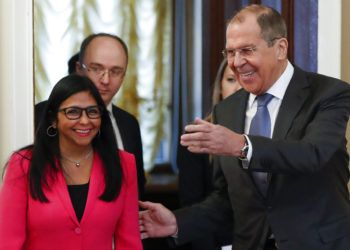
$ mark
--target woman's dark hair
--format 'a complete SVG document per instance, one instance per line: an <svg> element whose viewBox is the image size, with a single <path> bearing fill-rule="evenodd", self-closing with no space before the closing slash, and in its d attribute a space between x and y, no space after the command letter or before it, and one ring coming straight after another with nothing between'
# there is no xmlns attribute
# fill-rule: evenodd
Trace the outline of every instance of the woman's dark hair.
<svg viewBox="0 0 350 250"><path fill-rule="evenodd" d="M104 171L105 189L99 198L105 201L111 201L117 198L121 189L122 175L122 170L119 157L117 144L109 115L104 103L97 89L91 80L86 77L73 74L61 79L54 87L49 97L47 105L35 135L34 142L32 149L32 157L29 170L29 181L30 193L33 198L43 202L49 202L44 193L44 188L50 188L48 184L48 178L55 178L57 173L61 169L60 162L61 157L58 140L59 134L57 130L57 136L49 136L47 130L57 119L57 114L60 106L66 99L75 94L86 91L90 93L102 110L100 133L92 140L92 146L102 159Z"/></svg>

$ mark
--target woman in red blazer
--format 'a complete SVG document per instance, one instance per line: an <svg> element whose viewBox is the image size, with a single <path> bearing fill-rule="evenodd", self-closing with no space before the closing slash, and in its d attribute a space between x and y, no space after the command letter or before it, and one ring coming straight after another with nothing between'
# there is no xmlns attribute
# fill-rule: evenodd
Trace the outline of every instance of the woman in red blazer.
<svg viewBox="0 0 350 250"><path fill-rule="evenodd" d="M142 248L138 225L137 182L135 160L133 155L123 151L118 152L117 145L110 120L102 99L93 83L87 78L75 75L70 75L60 80L52 90L45 113L36 132L34 144L14 153L7 164L3 184L0 191L0 250L17 250L21 249L30 250L75 250L79 249L90 250L111 250L113 246L117 250L137 250Z"/></svg>

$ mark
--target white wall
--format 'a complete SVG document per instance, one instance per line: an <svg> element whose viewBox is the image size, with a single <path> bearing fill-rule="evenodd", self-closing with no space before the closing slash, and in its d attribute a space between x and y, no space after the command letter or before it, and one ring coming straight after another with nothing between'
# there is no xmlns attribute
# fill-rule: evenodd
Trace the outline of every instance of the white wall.
<svg viewBox="0 0 350 250"><path fill-rule="evenodd" d="M341 0L318 0L318 6L319 10L318 13L318 71L319 73L338 78L342 77L341 76L341 10L342 4Z"/></svg>
<svg viewBox="0 0 350 250"><path fill-rule="evenodd" d="M349 30L350 24L350 17L349 13L350 9L350 1L348 0L342 0L342 33L341 42L342 46L341 51L341 79L342 79L347 82L350 83L350 34Z"/></svg>
<svg viewBox="0 0 350 250"><path fill-rule="evenodd" d="M0 168L4 165L11 152L16 149L32 142L33 138L33 51L33 30L32 25L33 21L32 0L1 0L0 3L0 95Z"/></svg>
<svg viewBox="0 0 350 250"><path fill-rule="evenodd" d="M350 24L350 17L349 13L350 7L350 1L346 0L342 0L342 29L341 46L342 44L341 51L341 79L349 83L350 83L350 34L349 30ZM348 145L348 151L350 154L350 122L349 120L348 125L347 136L348 142L347 147ZM349 183L349 190L350 188L350 181Z"/></svg>
<svg viewBox="0 0 350 250"><path fill-rule="evenodd" d="M318 72L327 75L339 78L350 83L350 61L349 57L350 53L350 47L349 43L350 39L349 35L349 31L350 18L348 14L350 9L350 5L348 0L319 0L318 32ZM347 144L348 152L350 152L350 121L349 121L346 135L348 142ZM350 181L348 186L350 190Z"/></svg>

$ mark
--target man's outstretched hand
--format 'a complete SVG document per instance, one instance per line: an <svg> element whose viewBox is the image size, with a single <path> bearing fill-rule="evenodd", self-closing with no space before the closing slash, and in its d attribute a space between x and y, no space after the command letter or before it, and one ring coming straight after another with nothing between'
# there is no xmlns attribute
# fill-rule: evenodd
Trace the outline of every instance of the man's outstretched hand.
<svg viewBox="0 0 350 250"><path fill-rule="evenodd" d="M166 237L174 235L177 233L177 224L175 215L168 209L161 204L157 203L138 201L141 208L146 210L139 212L139 226L141 234L141 238L144 239L149 238L153 238Z"/></svg>

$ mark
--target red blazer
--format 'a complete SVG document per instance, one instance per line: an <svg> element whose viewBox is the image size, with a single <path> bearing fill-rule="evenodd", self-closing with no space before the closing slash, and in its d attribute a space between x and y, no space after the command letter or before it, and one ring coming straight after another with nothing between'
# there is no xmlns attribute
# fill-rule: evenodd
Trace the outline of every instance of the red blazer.
<svg viewBox="0 0 350 250"><path fill-rule="evenodd" d="M88 195L85 210L80 224L77 219L70 198L65 180L62 171L58 173L56 180L49 180L50 190L44 190L50 203L42 203L33 199L29 194L27 176L30 161L17 153L12 156L9 162L2 187L0 191L0 250L17 250L21 249L32 250L79 250L111 250L113 235L115 250L137 250L142 248L138 224L138 198L135 159L132 154L121 151L119 152L123 173L123 179L121 191L117 199L111 202L102 201L98 198L104 189L104 181L102 163L99 155L95 153L91 173ZM21 154L29 154L22 150Z"/></svg>

